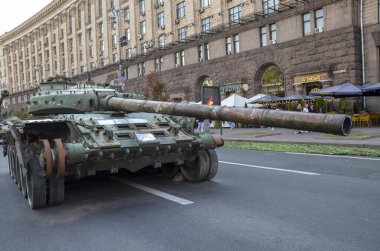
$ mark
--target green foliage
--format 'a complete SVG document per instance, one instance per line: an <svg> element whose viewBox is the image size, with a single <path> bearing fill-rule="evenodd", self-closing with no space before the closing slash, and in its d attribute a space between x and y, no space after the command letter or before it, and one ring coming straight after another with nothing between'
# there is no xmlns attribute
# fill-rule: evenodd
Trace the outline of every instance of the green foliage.
<svg viewBox="0 0 380 251"><path fill-rule="evenodd" d="M284 78L282 73L279 67L273 65L269 67L268 67L264 73L262 77L262 82L266 84L275 82L273 83L283 82Z"/></svg>
<svg viewBox="0 0 380 251"><path fill-rule="evenodd" d="M13 111L12 115L21 119L27 119L29 115L28 111L26 110L20 109L22 110L19 110Z"/></svg>
<svg viewBox="0 0 380 251"><path fill-rule="evenodd" d="M214 128L216 129L220 129L221 127L221 123L222 125L221 121L214 121Z"/></svg>
<svg viewBox="0 0 380 251"><path fill-rule="evenodd" d="M339 113L352 113L353 111L353 104L350 102L346 100L342 100L340 103L340 106L339 111L343 111L341 112Z"/></svg>
<svg viewBox="0 0 380 251"><path fill-rule="evenodd" d="M294 110L292 105L293 104L289 103L287 105L287 110L289 111L293 111Z"/></svg>
<svg viewBox="0 0 380 251"><path fill-rule="evenodd" d="M318 111L320 111L325 112L326 110L326 104L325 100L321 97L320 97L316 99L316 107Z"/></svg>

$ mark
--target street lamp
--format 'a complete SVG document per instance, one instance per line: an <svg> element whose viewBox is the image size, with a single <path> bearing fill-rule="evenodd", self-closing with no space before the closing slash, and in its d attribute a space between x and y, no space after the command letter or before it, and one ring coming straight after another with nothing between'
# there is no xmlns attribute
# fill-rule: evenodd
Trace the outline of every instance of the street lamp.
<svg viewBox="0 0 380 251"><path fill-rule="evenodd" d="M121 48L124 44L124 42L123 42L126 38L125 36L121 36L121 32L120 27L121 29L120 18L120 14L121 10L116 8L114 5L111 9L112 15L113 15L111 18L111 22L115 22L117 27L118 35L117 41L118 41L117 45L115 46L118 46L118 58L120 75L122 76L123 74L123 70L121 58ZM119 5L117 6L120 6L120 2Z"/></svg>

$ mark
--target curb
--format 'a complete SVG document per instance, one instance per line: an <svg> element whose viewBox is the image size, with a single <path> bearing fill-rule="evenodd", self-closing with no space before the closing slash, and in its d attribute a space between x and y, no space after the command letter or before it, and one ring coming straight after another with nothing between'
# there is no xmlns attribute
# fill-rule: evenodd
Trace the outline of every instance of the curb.
<svg viewBox="0 0 380 251"><path fill-rule="evenodd" d="M229 138L224 138L222 139L226 142L230 141L237 142L243 142L262 143L276 143L295 144L315 145L330 145L348 147L354 147L367 148L380 149L380 145L362 144L357 144L347 143L341 142L343 143L330 142L332 143L326 142L310 142L290 141L292 142L286 141L271 141L265 140L249 139Z"/></svg>

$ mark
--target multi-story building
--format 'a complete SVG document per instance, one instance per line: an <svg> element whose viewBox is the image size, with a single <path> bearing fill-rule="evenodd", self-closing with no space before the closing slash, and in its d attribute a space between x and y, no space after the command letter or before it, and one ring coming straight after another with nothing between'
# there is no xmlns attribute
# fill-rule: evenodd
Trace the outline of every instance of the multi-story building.
<svg viewBox="0 0 380 251"><path fill-rule="evenodd" d="M379 82L379 0L362 1L354 0L160 0L54 0L46 7L19 26L0 37L0 81L7 84L12 94L8 105L15 108L22 106L41 81L57 74L65 75L81 82L86 81L89 72L95 82L104 83L118 78L124 80L126 90L145 92L157 81L164 83L166 97L172 100L200 100L201 85L220 85L223 96L235 92L248 96L261 92L277 94L308 93L314 89L338 84L346 80L361 84L365 75L365 81ZM262 81L263 72L275 68L282 76L275 81ZM365 55L361 54L361 5L363 1ZM372 105L376 105L375 101L368 100Z"/></svg>

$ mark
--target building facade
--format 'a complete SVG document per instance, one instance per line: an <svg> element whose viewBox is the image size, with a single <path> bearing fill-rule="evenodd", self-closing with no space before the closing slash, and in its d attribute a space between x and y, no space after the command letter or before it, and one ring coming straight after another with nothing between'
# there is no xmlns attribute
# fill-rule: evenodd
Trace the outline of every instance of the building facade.
<svg viewBox="0 0 380 251"><path fill-rule="evenodd" d="M146 93L157 81L165 84L165 96L171 100L200 100L201 85L219 85L224 96L234 93L250 96L262 92L280 95L299 93L307 94L313 89L335 85L347 80L354 83L371 82L380 82L379 51L380 42L379 27L379 0L363 1L364 39L364 58L362 54L360 0L171 0L55 0L24 23L0 37L0 80L12 93L8 105L16 109L23 106L40 82L57 74L70 76L76 81L85 82L90 72L93 81L102 83L117 79L124 81L126 90ZM277 67L282 75L281 80L263 83L262 76L271 67ZM367 100L369 105L377 106L378 97Z"/></svg>

